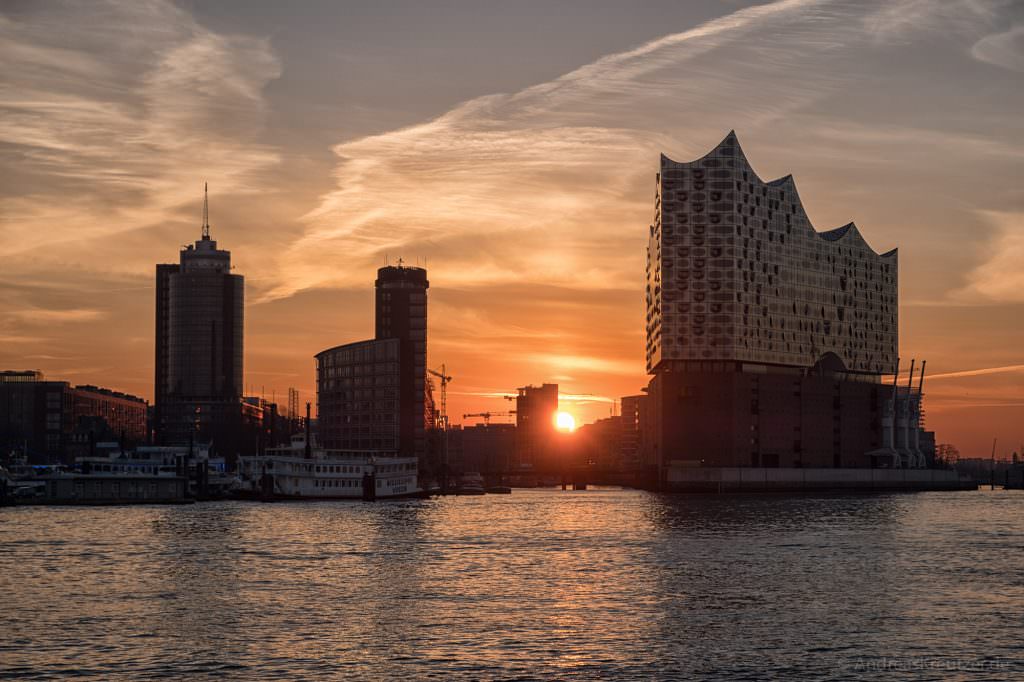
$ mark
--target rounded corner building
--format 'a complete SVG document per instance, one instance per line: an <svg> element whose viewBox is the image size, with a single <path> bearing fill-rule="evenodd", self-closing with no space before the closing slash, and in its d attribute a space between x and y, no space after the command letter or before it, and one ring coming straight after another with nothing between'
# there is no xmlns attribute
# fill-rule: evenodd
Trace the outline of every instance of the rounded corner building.
<svg viewBox="0 0 1024 682"><path fill-rule="evenodd" d="M326 448L381 453L391 456L425 456L427 449L427 430L432 422L432 407L426 375L427 341L427 292L429 285L426 268L404 266L400 260L398 266L386 266L378 269L375 284L375 339L335 346L317 354L317 393L320 442Z"/></svg>
<svg viewBox="0 0 1024 682"><path fill-rule="evenodd" d="M646 295L646 363L653 378L648 390L654 410L651 457L663 467L670 462L685 466L858 467L873 466L870 453L881 447L881 376L896 371L898 332L898 266L896 249L880 254L869 246L853 223L825 232L816 232L806 215L791 175L763 182L748 162L733 131L711 151L693 162L675 162L662 154L657 179L654 222L649 229Z"/></svg>

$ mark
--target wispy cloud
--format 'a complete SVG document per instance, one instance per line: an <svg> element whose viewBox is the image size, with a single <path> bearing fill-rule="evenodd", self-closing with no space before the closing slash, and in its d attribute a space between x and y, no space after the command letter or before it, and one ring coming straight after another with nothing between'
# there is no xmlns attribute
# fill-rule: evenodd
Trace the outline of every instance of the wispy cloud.
<svg viewBox="0 0 1024 682"><path fill-rule="evenodd" d="M563 402L585 405L593 403L610 404L618 403L618 399L606 396L590 394L559 394L559 400Z"/></svg>
<svg viewBox="0 0 1024 682"><path fill-rule="evenodd" d="M357 265L378 262L385 253L429 255L435 271L450 287L522 280L588 288L632 282L641 257L625 230L642 230L635 216L649 214L649 206L639 202L659 151L702 152L736 124L746 133L791 114L857 80L852 48L875 44L882 37L939 29L965 30L987 19L987 13L965 2L836 3L811 0L783 0L740 10L683 32L667 35L629 50L605 56L553 80L510 94L494 94L473 99L428 122L336 145L338 187L306 216L307 232L283 254L279 270L286 275L268 296L287 296L306 287L349 285L361 268L336 269L335 260Z"/></svg>
<svg viewBox="0 0 1024 682"><path fill-rule="evenodd" d="M588 372L598 374L616 374L626 376L639 376L642 372L642 358L638 358L634 361L626 361L615 358L586 356L582 354L533 353L526 356L528 361L547 368L546 372L559 371L565 371Z"/></svg>
<svg viewBox="0 0 1024 682"><path fill-rule="evenodd" d="M198 25L187 13L161 0L109 0L97 3L30 8L25 14L0 16L0 139L6 186L0 190L0 247L9 255L46 248L48 257L73 258L84 243L167 220L184 206L196 206L203 177L212 177L219 192L239 192L251 187L251 173L275 162L278 153L260 144L257 137L265 110L261 88L281 70L265 39L219 35ZM141 265L124 259L107 266L136 269Z"/></svg>
<svg viewBox="0 0 1024 682"><path fill-rule="evenodd" d="M863 24L866 30L878 41L908 40L916 35L932 31L939 31L947 35L962 34L971 35L980 21L991 21L996 13L995 5L983 0L904 0L881 3L876 9L867 11Z"/></svg>
<svg viewBox="0 0 1024 682"><path fill-rule="evenodd" d="M1024 261L1024 213L997 211L982 211L981 216L996 230L989 244L985 245L984 252L989 255L966 276L967 285L950 293L949 299L955 302L1024 302L1024 270L1021 266Z"/></svg>
<svg viewBox="0 0 1024 682"><path fill-rule="evenodd" d="M996 66L1014 71L1024 72L1024 24L1016 25L1005 31L987 35L973 45L970 52L973 57L979 60Z"/></svg>
<svg viewBox="0 0 1024 682"><path fill-rule="evenodd" d="M307 216L307 232L283 256L280 270L289 274L270 296L286 296L305 287L346 285L361 268L338 269L331 264L338 259L353 264L378 262L385 253L429 255L435 273L450 286L523 280L586 287L632 282L641 257L637 248L625 258L610 256L632 241L625 227L637 233L636 216L649 214L649 206L634 202L648 193L636 190L649 180L658 151L679 146L665 134L675 126L686 126L691 153L725 135L727 122L742 119L750 129L818 98L843 81L842 68L812 73L801 67L810 59L830 59L847 44L863 38L845 23L849 9L809 0L786 0L741 10L730 15L592 62L556 79L510 94L487 95L467 102L426 123L336 145L338 188ZM508 246L489 258L494 243Z"/></svg>
<svg viewBox="0 0 1024 682"><path fill-rule="evenodd" d="M41 336L12 333L6 333L0 332L0 343L15 345L30 344L37 344L49 340Z"/></svg>
<svg viewBox="0 0 1024 682"><path fill-rule="evenodd" d="M1024 364L1019 365L1010 365L999 367L986 368L949 372L927 376L929 382L937 380L957 378L963 378L996 374L1015 373L1024 371Z"/></svg>
<svg viewBox="0 0 1024 682"><path fill-rule="evenodd" d="M9 318L21 322L36 322L53 323L94 321L110 316L107 311L86 308L66 309L54 309L33 308L10 311L4 314Z"/></svg>

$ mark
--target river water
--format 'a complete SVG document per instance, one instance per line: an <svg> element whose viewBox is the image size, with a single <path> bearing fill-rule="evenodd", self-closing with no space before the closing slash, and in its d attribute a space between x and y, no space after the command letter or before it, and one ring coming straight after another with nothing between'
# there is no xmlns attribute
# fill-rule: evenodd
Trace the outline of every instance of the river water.
<svg viewBox="0 0 1024 682"><path fill-rule="evenodd" d="M627 490L516 490L512 495L369 503L205 503L186 506L0 509L0 678L173 679L192 676L231 679L931 679L1023 679L1024 662L1024 491L1007 491L844 496L667 496Z"/></svg>

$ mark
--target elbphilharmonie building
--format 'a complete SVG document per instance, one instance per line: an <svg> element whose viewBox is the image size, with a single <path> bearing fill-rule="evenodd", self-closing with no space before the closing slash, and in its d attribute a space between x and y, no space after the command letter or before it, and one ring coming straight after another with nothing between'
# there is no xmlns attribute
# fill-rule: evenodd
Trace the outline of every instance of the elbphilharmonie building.
<svg viewBox="0 0 1024 682"><path fill-rule="evenodd" d="M650 372L682 362L723 361L806 368L825 362L850 373L875 375L894 372L897 354L897 252L875 253L852 223L824 232L816 232L804 211L792 175L766 182L760 179L747 161L733 132L716 147L697 161L681 163L662 156L648 250L647 315L647 367Z"/></svg>
<svg viewBox="0 0 1024 682"><path fill-rule="evenodd" d="M892 392L880 377L898 371L898 263L896 249L879 254L867 243L853 223L819 233L809 222L791 175L769 181L761 180L747 160L733 132L700 159L680 163L662 155L656 180L655 215L649 230L646 281L646 364L652 380L647 393L657 418L650 438L657 460L690 466L829 467L887 466L884 428L885 401Z"/></svg>

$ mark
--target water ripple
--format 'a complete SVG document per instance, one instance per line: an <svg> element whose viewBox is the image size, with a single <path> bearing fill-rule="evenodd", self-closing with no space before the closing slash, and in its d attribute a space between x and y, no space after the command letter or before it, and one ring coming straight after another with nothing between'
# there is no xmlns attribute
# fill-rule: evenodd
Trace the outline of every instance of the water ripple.
<svg viewBox="0 0 1024 682"><path fill-rule="evenodd" d="M370 504L281 504L211 503L182 507L0 509L0 679L146 679L532 679L1019 679L1024 670L1019 608L1023 602L1024 494L1009 492L830 497L740 496L672 497L620 490L516 491L513 495Z"/></svg>

